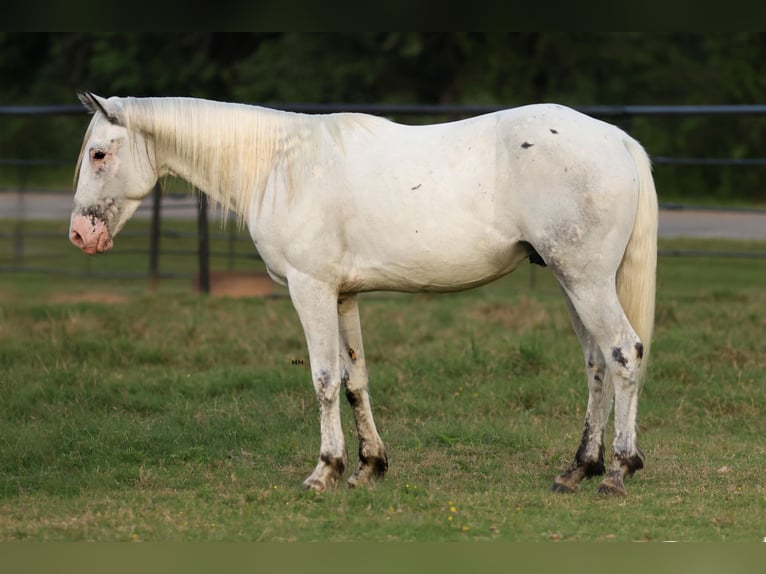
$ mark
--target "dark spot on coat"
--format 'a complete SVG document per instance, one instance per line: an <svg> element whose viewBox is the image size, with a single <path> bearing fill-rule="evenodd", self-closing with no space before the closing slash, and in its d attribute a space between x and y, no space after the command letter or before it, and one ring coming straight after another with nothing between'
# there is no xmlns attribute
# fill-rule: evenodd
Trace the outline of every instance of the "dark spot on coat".
<svg viewBox="0 0 766 574"><path fill-rule="evenodd" d="M102 210L98 207L90 207L81 210L80 214L90 219L92 225L95 225L98 220L106 224L107 220Z"/></svg>
<svg viewBox="0 0 766 574"><path fill-rule="evenodd" d="M521 147L524 149L526 149L531 147L535 144L530 143L525 141L525 142L521 144Z"/></svg>
<svg viewBox="0 0 766 574"><path fill-rule="evenodd" d="M352 361L356 361L357 357L355 350L353 348L349 347L347 352L349 356Z"/></svg>
<svg viewBox="0 0 766 574"><path fill-rule="evenodd" d="M359 404L360 398L358 392L353 391L345 387L345 395L349 404L353 408L351 409L356 409Z"/></svg>
<svg viewBox="0 0 766 574"><path fill-rule="evenodd" d="M318 374L317 381L322 388L329 386L331 380L330 373L325 370L321 370Z"/></svg>
<svg viewBox="0 0 766 574"><path fill-rule="evenodd" d="M582 440L575 457L574 467L581 467L586 478L603 475L605 472L604 458L605 452L603 441L603 431L602 431L598 456L596 460L586 458L585 454L591 441L595 438L591 430L589 422L586 420L583 432Z"/></svg>
<svg viewBox="0 0 766 574"><path fill-rule="evenodd" d="M630 477L637 471L644 468L644 455L638 448L636 453L629 456L624 453L615 452L612 457L619 462L620 466L624 468L626 477Z"/></svg>
<svg viewBox="0 0 766 574"><path fill-rule="evenodd" d="M389 467L387 458L384 454L384 457L377 457L373 460L374 476L379 478L383 477L386 473Z"/></svg>
<svg viewBox="0 0 766 574"><path fill-rule="evenodd" d="M422 184L419 184L413 187L411 187L411 190L416 190L421 187Z"/></svg>
<svg viewBox="0 0 766 574"><path fill-rule="evenodd" d="M558 131L552 128L551 127L550 132L553 134L558 134Z"/></svg>
<svg viewBox="0 0 766 574"><path fill-rule="evenodd" d="M328 453L320 453L320 460L330 467L338 476L342 475L345 470L345 463L342 457L335 457Z"/></svg>
<svg viewBox="0 0 766 574"><path fill-rule="evenodd" d="M326 394L331 390L332 384L331 376L329 372L325 370L321 370L316 377L315 385L317 398L320 403L327 401L330 397Z"/></svg>
<svg viewBox="0 0 766 574"><path fill-rule="evenodd" d="M388 469L388 459L384 452L382 457L377 456L371 457L364 454L361 442L360 443L358 454L360 462L363 466L371 466L373 476L377 478L383 478Z"/></svg>
<svg viewBox="0 0 766 574"><path fill-rule="evenodd" d="M635 345L635 347L637 354L638 359L642 359L643 357L644 351L644 347L642 343L638 341Z"/></svg>
<svg viewBox="0 0 766 574"><path fill-rule="evenodd" d="M585 478L590 478L594 476L599 476L604 475L606 471L605 466L603 461L604 451L604 446L602 445L600 449L600 454L601 460L595 461L588 461L583 464L583 469L585 474Z"/></svg>
<svg viewBox="0 0 766 574"><path fill-rule="evenodd" d="M612 358L623 367L627 367L628 362L626 358L623 353L623 350L619 347L612 347Z"/></svg>

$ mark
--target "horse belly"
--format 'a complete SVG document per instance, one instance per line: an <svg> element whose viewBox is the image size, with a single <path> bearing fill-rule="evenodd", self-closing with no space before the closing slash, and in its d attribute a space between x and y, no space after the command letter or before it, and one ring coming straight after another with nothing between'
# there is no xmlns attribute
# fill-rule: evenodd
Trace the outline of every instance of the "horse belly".
<svg viewBox="0 0 766 574"><path fill-rule="evenodd" d="M430 291L435 292L459 291L483 285L512 272L528 255L526 247L518 242L487 234L483 237L469 239L457 233L449 237L439 235L429 237L427 232L421 233L419 229L408 238L399 236L373 250L359 250L350 257L352 264L345 276L342 290L356 290L363 291L386 290L410 292Z"/></svg>

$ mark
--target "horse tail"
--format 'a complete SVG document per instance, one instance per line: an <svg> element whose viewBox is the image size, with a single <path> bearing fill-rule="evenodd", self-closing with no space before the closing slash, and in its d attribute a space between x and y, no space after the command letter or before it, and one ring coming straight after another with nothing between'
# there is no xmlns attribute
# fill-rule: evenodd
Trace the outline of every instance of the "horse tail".
<svg viewBox="0 0 766 574"><path fill-rule="evenodd" d="M643 343L643 357L638 375L639 386L643 380L648 363L654 326L655 307L657 245L658 213L658 201L652 173L650 159L640 144L628 136L624 142L637 167L639 192L637 213L628 243L616 277L616 285L618 297L625 313L634 330Z"/></svg>

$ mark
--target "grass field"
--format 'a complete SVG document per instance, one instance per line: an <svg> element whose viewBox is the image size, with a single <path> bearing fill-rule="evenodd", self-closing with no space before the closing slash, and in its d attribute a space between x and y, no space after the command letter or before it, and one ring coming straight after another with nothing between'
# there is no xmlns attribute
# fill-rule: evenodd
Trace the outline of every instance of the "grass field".
<svg viewBox="0 0 766 574"><path fill-rule="evenodd" d="M300 490L300 483L315 465L319 443L317 411L308 370L292 362L308 359L298 321L287 298L206 298L194 294L190 279L166 281L152 294L144 281L0 274L0 421L0 540L67 541L452 541L475 540L526 541L761 541L766 535L766 388L765 384L766 264L761 260L710 258L661 258L659 269L657 324L652 363L639 410L640 440L648 466L627 483L628 498L601 497L591 481L573 496L549 493L551 481L569 463L579 442L587 394L580 352L557 288L546 271L526 266L507 278L480 289L448 296L373 294L362 297L361 308L376 420L389 450L391 472L376 489L314 493ZM91 260L88 265L144 271L146 258L118 255L127 238L109 255ZM704 248L766 251L766 245L705 241ZM349 407L342 405L351 460L357 445ZM69 247L58 262L65 266L83 266L85 257ZM114 295L87 302L59 296L83 291ZM701 241L662 242L664 248L701 248ZM193 262L169 260L162 265L193 270Z"/></svg>

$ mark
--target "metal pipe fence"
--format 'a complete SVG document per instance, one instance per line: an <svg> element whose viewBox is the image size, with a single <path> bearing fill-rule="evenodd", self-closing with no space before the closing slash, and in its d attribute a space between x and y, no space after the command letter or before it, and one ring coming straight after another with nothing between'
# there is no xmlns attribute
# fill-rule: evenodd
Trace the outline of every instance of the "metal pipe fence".
<svg viewBox="0 0 766 574"><path fill-rule="evenodd" d="M37 273L49 275L73 275L147 278L154 288L162 278L195 276L191 271L177 272L160 270L161 254L176 257L193 256L197 258L196 269L197 282L202 293L210 291L211 260L225 260L229 269L235 267L235 261L257 261L258 257L247 234L234 224L219 232L210 233L208 204L205 195L189 196L186 202L173 201L157 187L151 195L148 217L150 221L148 230L139 232L124 231L120 237L148 236L148 247L120 249L122 254L144 256L148 259L146 273L125 273L117 270L95 271L88 266L80 270L52 265L37 265L34 260L42 255L27 247L36 240L48 240L61 235L34 229L31 223L34 218L29 216L28 196L36 192L27 185L29 171L56 168L74 164L69 160L32 158L0 158L0 168L16 169L16 185L0 192L15 194L16 204L11 225L0 230L0 241L12 240L12 254L0 258L0 273ZM282 104L268 106L281 110L305 113L359 112L385 116L456 119L501 110L500 106L466 106L367 104ZM766 105L696 106L583 106L576 109L596 117L629 119L640 116L738 116L749 115L766 116ZM695 158L658 156L652 158L654 166L699 166L760 168L766 166L766 158ZM78 105L58 105L54 106L0 106L0 126L5 117L50 117L84 115L84 109ZM663 257L728 257L766 259L765 252L685 250L669 250L659 252ZM172 222L181 218L171 216L174 209L182 210L186 217L196 220L195 228L174 229ZM693 206L661 203L661 209L683 210ZM168 248L166 240L183 241L183 248ZM71 192L48 192L52 196L71 198ZM739 210L744 211L766 214L766 210ZM195 248L188 247L191 240L196 244ZM238 249L239 244L245 248L245 253ZM7 209L3 214L7 220L9 214ZM219 219L227 215L217 214Z"/></svg>

